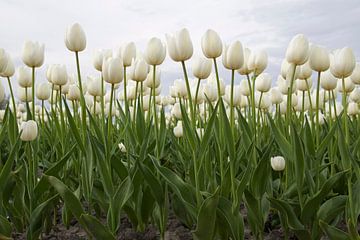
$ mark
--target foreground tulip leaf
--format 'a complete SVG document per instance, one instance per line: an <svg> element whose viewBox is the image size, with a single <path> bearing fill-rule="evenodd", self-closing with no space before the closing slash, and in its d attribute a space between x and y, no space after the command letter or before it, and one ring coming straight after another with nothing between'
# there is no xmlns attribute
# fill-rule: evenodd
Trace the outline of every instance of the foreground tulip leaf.
<svg viewBox="0 0 360 240"><path fill-rule="evenodd" d="M12 228L11 224L7 219L2 216L0 216L0 239L11 239L11 234L13 229Z"/></svg>
<svg viewBox="0 0 360 240"><path fill-rule="evenodd" d="M107 228L103 226L99 220L92 216L87 214L82 214L80 218L80 219L95 239L104 239L115 240L115 237L111 234Z"/></svg>
<svg viewBox="0 0 360 240"><path fill-rule="evenodd" d="M349 235L343 231L333 226L329 225L322 221L320 221L320 225L322 229L330 239L347 240L349 239Z"/></svg>

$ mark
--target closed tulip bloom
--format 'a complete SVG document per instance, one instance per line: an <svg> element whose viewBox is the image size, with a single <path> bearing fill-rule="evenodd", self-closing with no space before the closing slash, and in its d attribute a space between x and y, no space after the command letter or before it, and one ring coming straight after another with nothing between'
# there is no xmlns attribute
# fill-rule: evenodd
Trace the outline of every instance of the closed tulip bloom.
<svg viewBox="0 0 360 240"><path fill-rule="evenodd" d="M193 60L192 67L193 74L196 78L200 79L204 79L208 78L211 73L212 68L212 64L211 60L208 59L203 57L198 57Z"/></svg>
<svg viewBox="0 0 360 240"><path fill-rule="evenodd" d="M354 90L355 86L353 82L351 81L350 77L348 77L344 79L344 84L345 92L348 93L352 92ZM343 93L343 86L342 81L338 81L337 86L339 92Z"/></svg>
<svg viewBox="0 0 360 240"><path fill-rule="evenodd" d="M179 103L175 103L171 109L171 116L172 116L177 119L182 119L181 107Z"/></svg>
<svg viewBox="0 0 360 240"><path fill-rule="evenodd" d="M296 68L295 77L293 78L297 79L295 78L303 79L307 79L311 77L312 73L312 69L309 62L307 62L300 66L297 66ZM290 74L294 73L293 72L293 67L295 67L295 65L291 65L293 66L290 66L291 72L289 71ZM286 79L289 79L293 76L291 74L290 76L288 75Z"/></svg>
<svg viewBox="0 0 360 240"><path fill-rule="evenodd" d="M286 95L288 94L288 90L291 84L290 85L290 80L287 80L283 79L281 75L279 75L277 80L277 84L278 88L279 89L281 93ZM292 94L293 93L296 91L296 84L293 84Z"/></svg>
<svg viewBox="0 0 360 240"><path fill-rule="evenodd" d="M273 156L275 157L271 157L271 166L274 171L283 171L285 168L285 161L284 157L280 156Z"/></svg>
<svg viewBox="0 0 360 240"><path fill-rule="evenodd" d="M27 41L26 41L23 46L22 53L22 59L25 64L29 67L40 67L44 62L44 51L45 47L44 44L41 44L37 42Z"/></svg>
<svg viewBox="0 0 360 240"><path fill-rule="evenodd" d="M174 88L173 90L175 94L174 98L175 97L186 97L187 95L186 85L184 80L182 79L176 79L174 82Z"/></svg>
<svg viewBox="0 0 360 240"><path fill-rule="evenodd" d="M166 48L160 39L154 37L150 39L147 45L146 51L145 52L144 57L146 61L149 65L158 65L162 64L166 56Z"/></svg>
<svg viewBox="0 0 360 240"><path fill-rule="evenodd" d="M278 88L272 88L270 91L270 99L273 105L274 104L279 104L284 101L283 100L282 95Z"/></svg>
<svg viewBox="0 0 360 240"><path fill-rule="evenodd" d="M301 65L305 63L308 59L309 51L309 43L307 38L302 34L297 34L299 35L294 36L290 42L286 51L286 60L290 63L297 65Z"/></svg>
<svg viewBox="0 0 360 240"><path fill-rule="evenodd" d="M51 80L52 83L59 86L62 86L66 84L68 80L68 77L66 67L65 65L58 64L54 64L51 68L50 76Z"/></svg>
<svg viewBox="0 0 360 240"><path fill-rule="evenodd" d="M312 70L319 72L322 72L328 70L330 66L330 61L329 54L326 48L321 46L313 45L311 48L309 59L309 63Z"/></svg>
<svg viewBox="0 0 360 240"><path fill-rule="evenodd" d="M25 88L27 87L31 87L32 85L32 76L31 72L29 68L23 66L18 69L17 78L18 83L21 87Z"/></svg>
<svg viewBox="0 0 360 240"><path fill-rule="evenodd" d="M21 125L20 130L22 131L20 137L21 140L24 141L31 141L35 140L38 134L38 129L37 124L35 121L31 120L24 122Z"/></svg>
<svg viewBox="0 0 360 240"><path fill-rule="evenodd" d="M80 25L81 24L75 23L67 28L65 35L65 44L68 49L69 50L73 52L79 52L83 51L86 47L86 38L85 33Z"/></svg>
<svg viewBox="0 0 360 240"><path fill-rule="evenodd" d="M239 74L244 75L250 74L251 72L252 71L248 68L248 64L249 58L251 54L251 52L249 48L244 48L243 51L244 60L243 64L240 69L237 70Z"/></svg>
<svg viewBox="0 0 360 240"><path fill-rule="evenodd" d="M360 64L358 63L356 63L355 67L350 77L354 84L360 84Z"/></svg>
<svg viewBox="0 0 360 240"><path fill-rule="evenodd" d="M71 101L78 101L80 100L80 96L81 96L79 87L77 85L71 84L69 87L69 91L67 95L67 99Z"/></svg>
<svg viewBox="0 0 360 240"><path fill-rule="evenodd" d="M118 146L120 150L122 153L126 153L127 151L125 145L123 143L119 143Z"/></svg>
<svg viewBox="0 0 360 240"><path fill-rule="evenodd" d="M88 93L92 96L98 97L96 96L102 96L102 90L101 88L102 82L101 78L96 78L89 76L88 79Z"/></svg>
<svg viewBox="0 0 360 240"><path fill-rule="evenodd" d="M244 62L243 49L242 45L240 41L235 41L235 42L227 46L226 44L222 56L222 60L224 67L231 70L235 70L240 69Z"/></svg>
<svg viewBox="0 0 360 240"><path fill-rule="evenodd" d="M5 70L6 67L8 62L9 56L9 55L4 49L0 48L0 73L4 70Z"/></svg>
<svg viewBox="0 0 360 240"><path fill-rule="evenodd" d="M206 31L201 40L201 45L203 53L207 58L216 58L220 56L222 52L222 42L218 34L214 31L210 29Z"/></svg>
<svg viewBox="0 0 360 240"><path fill-rule="evenodd" d="M257 75L261 73L266 69L268 61L268 57L267 53L263 50L256 52L252 52L247 63L250 70L255 72L256 76Z"/></svg>
<svg viewBox="0 0 360 240"><path fill-rule="evenodd" d="M147 79L146 77L145 83L144 81L146 87L153 88L155 87L156 89L159 85L160 86L161 71L158 67L155 71L155 84L153 79L154 73L153 75L154 70L153 67L147 75Z"/></svg>
<svg viewBox="0 0 360 240"><path fill-rule="evenodd" d="M43 83L38 84L36 90L36 97L40 100L48 100L50 97L51 91L51 87L50 89L49 83L45 82L41 82Z"/></svg>
<svg viewBox="0 0 360 240"><path fill-rule="evenodd" d="M173 130L173 132L175 136L176 137L178 138L183 137L183 132L182 121L178 121L176 126Z"/></svg>
<svg viewBox="0 0 360 240"><path fill-rule="evenodd" d="M270 90L272 81L271 76L270 74L266 73L261 73L257 78L255 82L255 87L257 91L262 92L268 92Z"/></svg>
<svg viewBox="0 0 360 240"><path fill-rule="evenodd" d="M348 115L353 116L354 116L358 114L359 114L359 109L358 104L354 102L350 102L348 105L347 111Z"/></svg>
<svg viewBox="0 0 360 240"><path fill-rule="evenodd" d="M338 79L336 79L329 71L325 71L321 76L320 86L325 90L329 91L334 90L337 86Z"/></svg>
<svg viewBox="0 0 360 240"><path fill-rule="evenodd" d="M130 42L130 43L123 44L119 50L119 52L118 56L122 59L123 63L124 64L122 65L127 67L131 65L132 61L132 60L136 58L136 47L134 42Z"/></svg>
<svg viewBox="0 0 360 240"><path fill-rule="evenodd" d="M133 61L133 62L130 69L130 78L135 81L138 82L142 82L146 80L148 72L148 66L144 59L139 58L134 60Z"/></svg>
<svg viewBox="0 0 360 240"><path fill-rule="evenodd" d="M2 59L4 65L0 66L1 69L0 74L1 77L12 77L15 73L15 67L13 62L9 54L7 52L5 55L6 60Z"/></svg>
<svg viewBox="0 0 360 240"><path fill-rule="evenodd" d="M217 101L218 97L218 94L216 85L212 84L209 84L209 83L204 86L204 90L203 91L205 99L209 99L210 102L214 102Z"/></svg>
<svg viewBox="0 0 360 240"><path fill-rule="evenodd" d="M172 59L177 62L184 61L185 61L191 58L193 54L193 45L188 30L185 28L172 35L168 34L166 36L169 54Z"/></svg>
<svg viewBox="0 0 360 240"><path fill-rule="evenodd" d="M3 86L1 82L0 83L0 103L2 103L5 97L5 91Z"/></svg>
<svg viewBox="0 0 360 240"><path fill-rule="evenodd" d="M346 48L339 49L334 52L332 58L331 56L330 70L333 75L338 78L345 78L351 75L356 65L355 58L354 54L351 48L345 47Z"/></svg>
<svg viewBox="0 0 360 240"><path fill-rule="evenodd" d="M102 49L95 51L93 59L93 65L96 70L101 71L102 71L102 69L103 61L107 59L108 58L112 57L112 50L110 49Z"/></svg>
<svg viewBox="0 0 360 240"><path fill-rule="evenodd" d="M123 68L120 66L123 66L123 62L122 62L121 58L117 57L113 58L109 58L105 60L104 60L102 69L103 77L104 81L109 83L112 84L116 84L120 83L123 79Z"/></svg>
<svg viewBox="0 0 360 240"><path fill-rule="evenodd" d="M239 84L240 89L240 93L244 96L250 96L250 87L247 80L244 79L240 81L240 86Z"/></svg>
<svg viewBox="0 0 360 240"><path fill-rule="evenodd" d="M297 90L302 91L308 91L306 90L311 89L312 85L313 82L311 78L306 78L308 79L297 79L296 82L296 86Z"/></svg>
<svg viewBox="0 0 360 240"><path fill-rule="evenodd" d="M31 102L32 100L32 93L31 88L18 88L18 97L20 101L25 102Z"/></svg>

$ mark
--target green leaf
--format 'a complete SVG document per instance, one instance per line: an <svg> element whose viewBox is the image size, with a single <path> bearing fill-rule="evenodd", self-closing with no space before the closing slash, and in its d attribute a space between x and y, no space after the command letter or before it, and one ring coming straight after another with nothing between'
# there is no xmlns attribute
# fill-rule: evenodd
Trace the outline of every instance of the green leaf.
<svg viewBox="0 0 360 240"><path fill-rule="evenodd" d="M302 195L303 185L305 174L305 168L304 153L303 146L298 134L294 125L292 124L292 130L293 150L293 158L295 161L295 172L297 187L300 202L301 200L302 202Z"/></svg>
<svg viewBox="0 0 360 240"><path fill-rule="evenodd" d="M323 221L320 221L320 226L322 229L330 239L342 240L346 240L350 239L348 234L337 228L333 226L329 225Z"/></svg>
<svg viewBox="0 0 360 240"><path fill-rule="evenodd" d="M272 144L269 144L266 148L265 152L263 153L259 162L253 174L250 182L252 193L257 200L261 199L266 190L268 183L270 179L271 170L270 161L270 153L272 149Z"/></svg>
<svg viewBox="0 0 360 240"><path fill-rule="evenodd" d="M99 220L92 216L87 214L82 214L80 218L81 220L84 224L93 237L96 239L103 240L101 239L111 240L115 240L115 238L106 227L103 226Z"/></svg>
<svg viewBox="0 0 360 240"><path fill-rule="evenodd" d="M219 201L219 188L218 188L213 195L209 196L208 198L204 200L200 208L199 213L197 219L197 225L196 229L193 233L194 239L197 240L211 240L214 238L215 232L216 215L218 203Z"/></svg>
<svg viewBox="0 0 360 240"><path fill-rule="evenodd" d="M0 190L3 191L3 189L4 189L11 172L12 167L15 160L15 157L18 152L21 141L19 137L18 137L15 144L12 148L10 153L5 164L1 170L0 175Z"/></svg>
<svg viewBox="0 0 360 240"><path fill-rule="evenodd" d="M322 187L321 190L308 200L307 201L304 206L301 214L301 218L305 223L309 223L319 207L321 203L327 196L333 188L335 184L339 181L346 171L344 171L338 173L326 180L326 181Z"/></svg>
<svg viewBox="0 0 360 240"><path fill-rule="evenodd" d="M11 223L5 218L4 217L0 215L0 239L11 239L12 229Z"/></svg>
<svg viewBox="0 0 360 240"><path fill-rule="evenodd" d="M346 203L348 196L344 195L340 195L332 198L331 198L324 203L322 204L317 212L317 218L327 223L328 223L338 216L344 211Z"/></svg>
<svg viewBox="0 0 360 240"><path fill-rule="evenodd" d="M290 143L289 142L280 131L278 127L275 124L271 116L268 113L268 118L272 132L274 135L276 141L283 155L286 159L292 159L293 156L292 151L292 147Z"/></svg>

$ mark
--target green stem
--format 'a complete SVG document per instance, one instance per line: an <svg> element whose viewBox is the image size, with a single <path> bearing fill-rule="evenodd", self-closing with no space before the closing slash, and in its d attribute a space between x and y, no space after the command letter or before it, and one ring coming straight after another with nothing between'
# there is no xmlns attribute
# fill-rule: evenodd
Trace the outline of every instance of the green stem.
<svg viewBox="0 0 360 240"><path fill-rule="evenodd" d="M80 101L82 117L82 122L83 132L84 142L86 138L86 136L85 138L87 125L86 122L86 106L85 101L82 84L81 77L79 59L78 52L75 52L77 69L78 78L80 93Z"/></svg>
<svg viewBox="0 0 360 240"><path fill-rule="evenodd" d="M319 145L319 136L320 132L319 117L319 110L320 112L319 105L319 98L320 88L320 84L321 72L318 72L317 91L316 89L316 142L317 148Z"/></svg>
<svg viewBox="0 0 360 240"><path fill-rule="evenodd" d="M346 78L342 77L342 87L343 91L342 100L343 110L343 122L345 133L345 134L346 140L345 138L346 143L349 143L349 136L347 120L347 93L345 87L345 79Z"/></svg>
<svg viewBox="0 0 360 240"><path fill-rule="evenodd" d="M125 113L127 116L129 108L128 106L127 93L127 81L126 70L126 66L122 67L124 68L124 87L123 91L124 89L124 93L125 109L126 113Z"/></svg>
<svg viewBox="0 0 360 240"><path fill-rule="evenodd" d="M17 114L16 109L15 99L14 96L12 86L9 75L7 78L10 91L12 102L13 106L13 110L15 118L16 120L16 112Z"/></svg>
<svg viewBox="0 0 360 240"><path fill-rule="evenodd" d="M189 101L189 105L191 116L191 120L193 128L195 129L196 123L194 118L195 118L193 105L192 100L191 92L188 78L186 69L185 62L183 61L181 61L183 71L186 85L187 93Z"/></svg>
<svg viewBox="0 0 360 240"><path fill-rule="evenodd" d="M195 106L194 113L196 117L196 113L197 107L196 107L198 104L198 95L200 84L201 79L199 77L197 84L195 96Z"/></svg>
<svg viewBox="0 0 360 240"><path fill-rule="evenodd" d="M34 121L35 117L35 67L32 67L32 118Z"/></svg>

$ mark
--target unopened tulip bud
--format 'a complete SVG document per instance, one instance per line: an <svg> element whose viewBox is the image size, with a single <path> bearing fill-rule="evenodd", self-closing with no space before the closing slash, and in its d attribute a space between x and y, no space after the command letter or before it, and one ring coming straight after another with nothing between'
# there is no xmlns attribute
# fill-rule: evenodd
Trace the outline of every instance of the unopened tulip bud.
<svg viewBox="0 0 360 240"><path fill-rule="evenodd" d="M93 61L93 65L97 71L102 71L102 69L103 61L110 57L112 57L112 50L110 49L99 49L101 50L97 50L94 54Z"/></svg>
<svg viewBox="0 0 360 240"><path fill-rule="evenodd" d="M118 146L120 150L122 153L126 153L127 151L127 150L124 144L123 143L119 143Z"/></svg>
<svg viewBox="0 0 360 240"><path fill-rule="evenodd" d="M311 69L318 72L322 72L328 70L330 66L330 61L329 54L326 48L319 46L313 45L311 48L309 60L309 62Z"/></svg>
<svg viewBox="0 0 360 240"><path fill-rule="evenodd" d="M358 103L360 103L360 88L355 88L350 94L350 99L355 102Z"/></svg>
<svg viewBox="0 0 360 240"><path fill-rule="evenodd" d="M271 76L270 74L266 73L261 73L257 78L255 82L255 87L257 91L262 92L268 92L270 90L272 81Z"/></svg>
<svg viewBox="0 0 360 240"><path fill-rule="evenodd" d="M22 59L25 64L29 67L40 67L44 62L44 48L45 48L44 44L41 44L37 42L27 41L26 41L23 46L22 55Z"/></svg>
<svg viewBox="0 0 360 240"><path fill-rule="evenodd" d="M183 137L183 132L182 121L178 121L176 126L173 130L173 132L175 136L176 137L178 138Z"/></svg>
<svg viewBox="0 0 360 240"><path fill-rule="evenodd" d="M49 69L51 69L50 76L51 82L56 85L61 86L65 85L67 83L68 79L68 77L66 67L65 65L55 64Z"/></svg>
<svg viewBox="0 0 360 240"><path fill-rule="evenodd" d="M130 66L134 58L135 60L136 56L136 47L134 42L130 42L130 43L123 44L119 50L118 57L120 57L121 58L123 62L123 66L127 67Z"/></svg>
<svg viewBox="0 0 360 240"><path fill-rule="evenodd" d="M146 80L148 72L148 66L146 62L142 59L136 59L135 61L134 59L130 69L130 78L135 81L138 82L142 82Z"/></svg>
<svg viewBox="0 0 360 240"><path fill-rule="evenodd" d="M17 77L18 83L21 87L25 88L33 86L32 85L32 77L30 69L24 66L23 66L18 69Z"/></svg>
<svg viewBox="0 0 360 240"><path fill-rule="evenodd" d="M280 104L283 100L282 95L278 88L272 88L270 91L270 99L273 105L274 104Z"/></svg>
<svg viewBox="0 0 360 240"><path fill-rule="evenodd" d="M243 64L241 68L237 70L239 74L244 75L250 74L251 73L251 69L248 68L248 64L249 58L251 54L251 53L250 49L246 48L244 48L243 51L244 60Z"/></svg>
<svg viewBox="0 0 360 240"><path fill-rule="evenodd" d="M198 57L193 60L192 68L193 74L196 78L200 79L204 79L208 78L211 73L212 68L212 64L211 60L208 59L203 57Z"/></svg>
<svg viewBox="0 0 360 240"><path fill-rule="evenodd" d="M358 84L359 86L360 82L360 64L358 63L357 63L350 77L354 84Z"/></svg>
<svg viewBox="0 0 360 240"><path fill-rule="evenodd" d="M201 45L203 53L207 58L216 58L220 56L222 52L222 42L218 34L214 31L210 29L206 31L201 40Z"/></svg>
<svg viewBox="0 0 360 240"><path fill-rule="evenodd" d="M80 96L81 96L79 87L76 85L73 84L69 86L69 91L67 97L68 100L73 101L78 101L80 100Z"/></svg>
<svg viewBox="0 0 360 240"><path fill-rule="evenodd" d="M329 91L334 90L337 86L337 84L338 80L328 71L325 72L321 74L321 79L320 84L323 89Z"/></svg>
<svg viewBox="0 0 360 240"><path fill-rule="evenodd" d="M67 28L65 35L65 44L68 49L69 50L73 52L78 52L83 51L86 47L86 38L85 33L80 25L81 24L75 23Z"/></svg>
<svg viewBox="0 0 360 240"><path fill-rule="evenodd" d="M158 65L162 64L166 56L166 48L160 39L156 38L151 38L148 43L147 46L144 56L144 57L146 61L149 65Z"/></svg>
<svg viewBox="0 0 360 240"><path fill-rule="evenodd" d="M346 48L339 49L334 51L333 56L331 56L330 70L333 75L338 78L345 78L351 75L356 65L354 53L353 52L351 48L345 47Z"/></svg>
<svg viewBox="0 0 360 240"><path fill-rule="evenodd" d="M3 77L12 77L15 73L15 67L13 62L9 54L5 52L6 53L2 53L3 55L4 56L0 56L0 58L3 58L0 61L1 61L0 70L0 76Z"/></svg>
<svg viewBox="0 0 360 240"><path fill-rule="evenodd" d="M268 62L268 57L267 53L263 50L256 52L252 52L249 58L247 63L248 65L248 69L255 72L256 76L257 75L261 73L266 69Z"/></svg>
<svg viewBox="0 0 360 240"><path fill-rule="evenodd" d="M283 171L285 168L285 161L284 157L280 156L274 156L276 157L271 157L271 166L274 171Z"/></svg>
<svg viewBox="0 0 360 240"><path fill-rule="evenodd" d="M244 62L243 48L241 42L239 41L235 41L235 42L229 45L230 46L225 45L225 48L222 54L222 61L225 68L232 70L236 70L241 68Z"/></svg>
<svg viewBox="0 0 360 240"><path fill-rule="evenodd" d="M26 122L24 122L22 123L20 129L22 131L20 137L21 140L24 141L31 141L35 140L38 134L38 129L36 121L30 120Z"/></svg>
<svg viewBox="0 0 360 240"><path fill-rule="evenodd" d="M344 85L343 87L342 81L338 81L337 86L339 92L343 93L343 91L344 89L346 93L348 93L352 92L355 87L354 83L353 83L349 77L348 77L344 79Z"/></svg>
<svg viewBox="0 0 360 240"><path fill-rule="evenodd" d="M307 61L309 53L309 43L306 37L302 34L297 34L299 35L294 36L290 42L286 51L286 60L290 63L297 65L301 65L305 63Z"/></svg>
<svg viewBox="0 0 360 240"><path fill-rule="evenodd" d="M50 97L51 91L51 87L50 89L49 83L45 82L38 84L36 90L36 96L39 100L43 100L44 101L49 99Z"/></svg>
<svg viewBox="0 0 360 240"><path fill-rule="evenodd" d="M120 83L123 79L124 72L123 71L123 64L122 60L118 57L114 57L116 58L109 58L105 60L104 60L102 69L103 77L104 81L109 83L112 84L116 84Z"/></svg>
<svg viewBox="0 0 360 240"><path fill-rule="evenodd" d="M359 114L359 109L358 104L354 102L350 102L348 105L347 111L348 115L353 116L354 116L358 114Z"/></svg>
<svg viewBox="0 0 360 240"><path fill-rule="evenodd" d="M167 34L166 36L169 54L172 59L177 62L184 61L185 61L191 58L193 54L193 47L189 32L186 28L184 28L173 35Z"/></svg>

